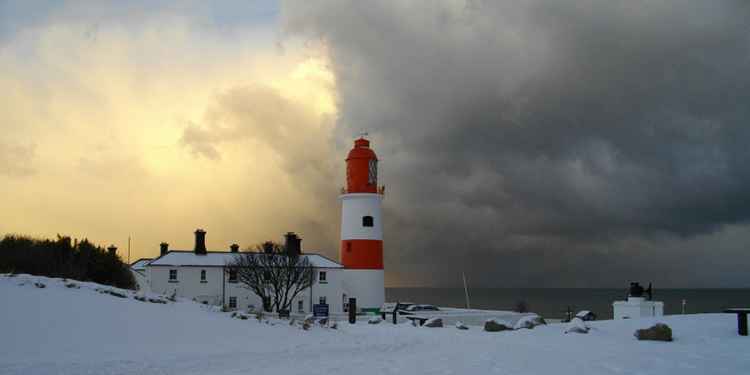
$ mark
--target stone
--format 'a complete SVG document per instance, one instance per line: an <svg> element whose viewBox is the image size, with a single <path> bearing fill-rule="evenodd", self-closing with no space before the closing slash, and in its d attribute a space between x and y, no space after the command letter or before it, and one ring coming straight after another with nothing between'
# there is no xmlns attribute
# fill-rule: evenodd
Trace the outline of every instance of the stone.
<svg viewBox="0 0 750 375"><path fill-rule="evenodd" d="M565 331L566 335L568 333L579 333L584 334L588 333L589 329L590 329L586 324L584 321L579 318L574 318L569 322Z"/></svg>
<svg viewBox="0 0 750 375"><path fill-rule="evenodd" d="M530 315L524 316L519 319L514 326L514 329L518 330L519 329L532 329L536 326L541 325L546 325L546 321L539 315L534 314Z"/></svg>
<svg viewBox="0 0 750 375"><path fill-rule="evenodd" d="M490 319L485 322L484 326L484 330L488 332L498 332L508 330L512 330L512 326L506 322L497 320L495 319Z"/></svg>
<svg viewBox="0 0 750 375"><path fill-rule="evenodd" d="M458 321L457 321L455 325L456 328L460 330L467 330L470 328L463 323L464 322Z"/></svg>
<svg viewBox="0 0 750 375"><path fill-rule="evenodd" d="M437 317L435 317L428 319L423 325L424 327L435 328L439 328L443 327L443 323L442 319Z"/></svg>
<svg viewBox="0 0 750 375"><path fill-rule="evenodd" d="M382 319L379 317L377 316L373 316L375 317L371 317L368 321L368 324L378 324L382 322Z"/></svg>
<svg viewBox="0 0 750 375"><path fill-rule="evenodd" d="M672 332L671 328L667 325L662 323L658 323L653 326L647 329L638 329L633 335L639 340L664 341L668 342L673 341Z"/></svg>
<svg viewBox="0 0 750 375"><path fill-rule="evenodd" d="M318 320L319 325L324 326L326 326L328 323L329 319L326 317L325 317Z"/></svg>

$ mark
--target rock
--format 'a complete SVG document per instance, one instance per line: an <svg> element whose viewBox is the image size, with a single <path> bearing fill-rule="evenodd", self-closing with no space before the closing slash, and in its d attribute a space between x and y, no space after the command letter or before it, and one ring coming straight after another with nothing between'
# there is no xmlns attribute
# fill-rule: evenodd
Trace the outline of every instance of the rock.
<svg viewBox="0 0 750 375"><path fill-rule="evenodd" d="M429 319L422 325L425 327L435 328L439 328L443 327L443 323L442 319L437 317L434 317Z"/></svg>
<svg viewBox="0 0 750 375"><path fill-rule="evenodd" d="M315 318L310 315L309 315L304 319L303 324L307 324L311 326L312 325L315 323Z"/></svg>
<svg viewBox="0 0 750 375"><path fill-rule="evenodd" d="M326 317L319 319L318 323L322 326L326 326L328 324L328 320L330 320Z"/></svg>
<svg viewBox="0 0 750 375"><path fill-rule="evenodd" d="M66 288L71 288L78 289L81 287L76 284L71 282L72 283L68 283L64 284Z"/></svg>
<svg viewBox="0 0 750 375"><path fill-rule="evenodd" d="M311 324L306 320L305 320L302 325L303 330L309 330L311 326Z"/></svg>
<svg viewBox="0 0 750 375"><path fill-rule="evenodd" d="M377 316L373 316L368 320L368 324L378 324L382 322L382 320L381 318Z"/></svg>
<svg viewBox="0 0 750 375"><path fill-rule="evenodd" d="M34 285L35 286L38 288L45 288L46 286L46 285L40 282L35 282Z"/></svg>
<svg viewBox="0 0 750 375"><path fill-rule="evenodd" d="M457 321L455 325L456 328L460 330L467 330L470 328L467 326L463 323L461 321Z"/></svg>
<svg viewBox="0 0 750 375"><path fill-rule="evenodd" d="M484 330L488 332L496 332L508 330L512 330L512 326L506 322L497 320L495 319L490 319L485 322L484 326Z"/></svg>
<svg viewBox="0 0 750 375"><path fill-rule="evenodd" d="M573 318L568 324L566 328L565 333L580 333L584 334L588 333L589 329L590 329L586 324L584 321L579 318Z"/></svg>
<svg viewBox="0 0 750 375"><path fill-rule="evenodd" d="M329 323L329 328L332 329L337 329L338 327L337 322L333 321L330 325Z"/></svg>
<svg viewBox="0 0 750 375"><path fill-rule="evenodd" d="M647 329L639 329L633 334L638 340L642 340L663 341L669 342L673 340L671 328L667 325L663 323L658 323L653 326Z"/></svg>
<svg viewBox="0 0 750 375"><path fill-rule="evenodd" d="M536 326L541 325L546 325L546 321L540 316L535 314L531 315L524 316L517 321L514 327L515 330L522 329L532 329Z"/></svg>

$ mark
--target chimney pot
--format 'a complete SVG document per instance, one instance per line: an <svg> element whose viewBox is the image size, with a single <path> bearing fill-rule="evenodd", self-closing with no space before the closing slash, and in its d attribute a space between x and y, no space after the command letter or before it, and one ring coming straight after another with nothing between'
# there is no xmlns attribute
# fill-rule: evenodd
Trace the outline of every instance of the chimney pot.
<svg viewBox="0 0 750 375"><path fill-rule="evenodd" d="M237 253L239 250L239 245L237 244L232 244L230 247L230 251L233 253Z"/></svg>
<svg viewBox="0 0 750 375"><path fill-rule="evenodd" d="M194 250L195 254L200 255L205 255L207 252L205 242L205 238L206 232L202 229L198 229L194 232L195 234L195 246Z"/></svg>
<svg viewBox="0 0 750 375"><path fill-rule="evenodd" d="M301 255L301 239L293 232L288 232L285 236L285 250L288 255Z"/></svg>
<svg viewBox="0 0 750 375"><path fill-rule="evenodd" d="M116 255L117 247L114 245L110 245L107 249L110 255Z"/></svg>
<svg viewBox="0 0 750 375"><path fill-rule="evenodd" d="M169 244L165 242L162 242L160 245L160 255L162 256L167 254L169 250Z"/></svg>

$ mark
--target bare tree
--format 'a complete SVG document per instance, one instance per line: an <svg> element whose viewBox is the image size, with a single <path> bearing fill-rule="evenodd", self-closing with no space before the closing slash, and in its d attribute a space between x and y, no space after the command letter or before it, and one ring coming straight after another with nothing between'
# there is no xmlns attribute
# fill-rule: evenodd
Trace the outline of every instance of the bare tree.
<svg viewBox="0 0 750 375"><path fill-rule="evenodd" d="M264 310L288 311L295 298L304 290L311 287L314 281L315 273L312 265L307 257L292 253L288 253L283 246L269 241L255 247L254 251L237 253L232 260L226 266L226 273L236 273L238 282L258 295L264 302Z"/></svg>

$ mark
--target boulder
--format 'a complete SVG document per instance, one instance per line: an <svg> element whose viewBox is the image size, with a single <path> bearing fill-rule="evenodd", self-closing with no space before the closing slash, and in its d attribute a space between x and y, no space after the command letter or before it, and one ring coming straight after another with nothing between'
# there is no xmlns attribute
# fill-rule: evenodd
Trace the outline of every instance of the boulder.
<svg viewBox="0 0 750 375"><path fill-rule="evenodd" d="M443 323L442 319L437 317L434 317L429 319L422 325L425 327L435 328L439 328L443 327Z"/></svg>
<svg viewBox="0 0 750 375"><path fill-rule="evenodd" d="M668 342L673 340L671 328L667 325L663 323L658 323L653 326L647 329L639 329L633 334L639 340L666 341Z"/></svg>
<svg viewBox="0 0 750 375"><path fill-rule="evenodd" d="M326 326L328 324L329 318L325 317L322 318L318 320L319 325L324 326Z"/></svg>
<svg viewBox="0 0 750 375"><path fill-rule="evenodd" d="M460 330L467 330L470 328L467 326L463 323L461 321L457 321L455 325L456 328Z"/></svg>
<svg viewBox="0 0 750 375"><path fill-rule="evenodd" d="M382 322L382 320L381 318L377 316L373 316L368 320L368 324L378 324Z"/></svg>
<svg viewBox="0 0 750 375"><path fill-rule="evenodd" d="M519 329L532 329L536 326L541 325L546 325L546 321L540 316L535 314L531 315L524 316L519 319L514 326L514 329L518 330Z"/></svg>
<svg viewBox="0 0 750 375"><path fill-rule="evenodd" d="M573 318L568 324L566 328L565 333L580 333L584 334L588 333L589 329L590 329L582 319L578 318Z"/></svg>
<svg viewBox="0 0 750 375"><path fill-rule="evenodd" d="M338 327L337 322L334 321L330 323L329 326L330 329L337 329Z"/></svg>
<svg viewBox="0 0 750 375"><path fill-rule="evenodd" d="M484 330L488 332L498 332L508 330L512 330L512 326L508 323L504 321L494 319L490 319L485 322L484 326Z"/></svg>

